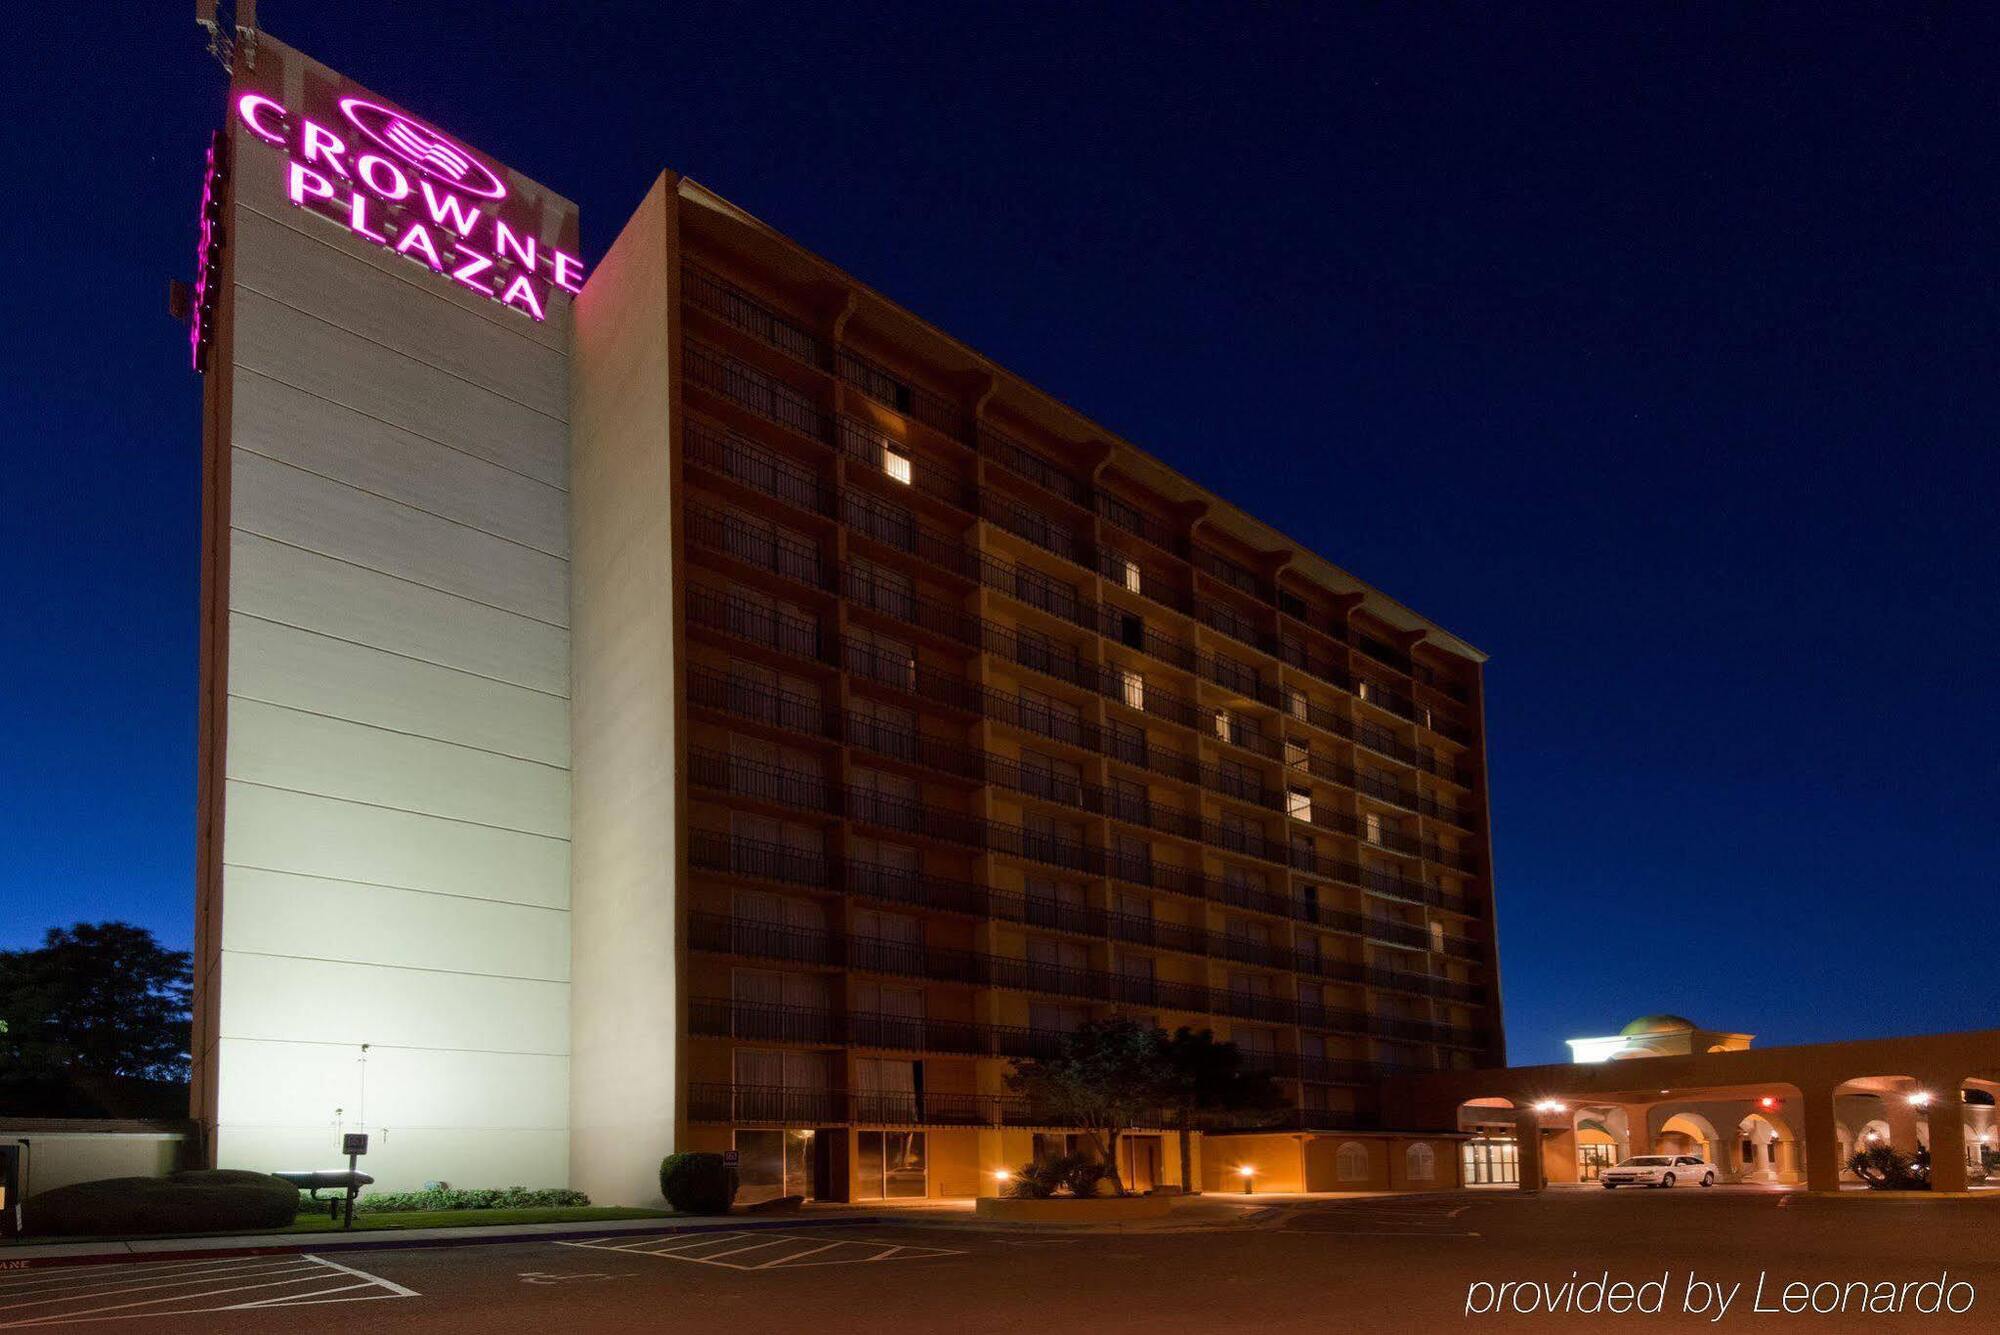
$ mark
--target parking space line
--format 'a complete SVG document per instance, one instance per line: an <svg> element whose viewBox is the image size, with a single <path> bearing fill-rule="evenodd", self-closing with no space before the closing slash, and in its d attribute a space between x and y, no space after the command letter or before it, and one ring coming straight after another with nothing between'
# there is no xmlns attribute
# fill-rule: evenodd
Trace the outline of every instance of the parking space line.
<svg viewBox="0 0 2000 1335"><path fill-rule="evenodd" d="M798 1241L794 1238L782 1237L775 1237L760 1240L728 1251L708 1253L697 1259L705 1261L718 1261L725 1257L732 1256L785 1242Z"/></svg>
<svg viewBox="0 0 2000 1335"><path fill-rule="evenodd" d="M213 1274L291 1259L287 1257L250 1256L213 1260L143 1264L130 1266L119 1264L66 1267L28 1272L34 1279L0 1285L0 1299L19 1293L67 1287L87 1287L149 1276L163 1277L175 1273Z"/></svg>
<svg viewBox="0 0 2000 1335"><path fill-rule="evenodd" d="M158 1282L107 1288L106 1284L116 1285L124 1282L123 1278L75 1286L69 1289L53 1291L25 1301L0 1304L0 1312L81 1299L92 1299L160 1289L196 1286L216 1278L234 1279L239 1277L262 1276L309 1270L310 1266L285 1257L281 1263L260 1269L234 1270L221 1275L206 1274L165 1279Z"/></svg>
<svg viewBox="0 0 2000 1335"><path fill-rule="evenodd" d="M784 1264L796 1263L806 1256L817 1254L842 1246L843 1242L837 1241L822 1244L792 1255L764 1262L755 1268L762 1269Z"/></svg>
<svg viewBox="0 0 2000 1335"><path fill-rule="evenodd" d="M718 1250L701 1250L716 1243L738 1243L753 1236L748 1231L707 1236L699 1242L637 1249L627 1245L613 1245L601 1240L558 1241L555 1245L623 1252L749 1272L834 1265L868 1264L895 1260L964 1255L962 1250L889 1243L874 1239L839 1239L824 1242L819 1237L777 1234ZM792 1244L802 1249L762 1258L740 1260L732 1259L766 1248Z"/></svg>
<svg viewBox="0 0 2000 1335"><path fill-rule="evenodd" d="M319 1264L355 1277L389 1291L389 1296L408 1298L421 1296L415 1291L387 1279L364 1272L318 1255L310 1255L306 1258Z"/></svg>
<svg viewBox="0 0 2000 1335"><path fill-rule="evenodd" d="M0 1330L102 1321L162 1318L192 1314L417 1297L416 1292L396 1283L315 1255L239 1257L219 1264L205 1262L143 1263L130 1266L90 1267L88 1275L71 1273L52 1285L0 1295L21 1300L0 1307L14 1316L0 1323ZM116 1303L104 1303L106 1298L151 1294Z"/></svg>

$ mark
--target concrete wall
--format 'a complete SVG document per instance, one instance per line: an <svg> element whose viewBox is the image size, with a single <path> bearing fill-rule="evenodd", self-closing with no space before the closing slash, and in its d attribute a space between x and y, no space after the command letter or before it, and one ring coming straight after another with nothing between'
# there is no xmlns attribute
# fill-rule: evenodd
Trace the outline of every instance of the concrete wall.
<svg viewBox="0 0 2000 1335"><path fill-rule="evenodd" d="M443 1179L462 1185L561 1185L568 1179L569 941L569 727L568 304L558 298L538 325L284 200L278 154L232 122L234 176L219 362L211 371L205 649L204 805L196 1114L209 1124L218 1165L263 1169L332 1166L343 1130L368 1129L374 1141L366 1166L386 1189ZM308 64L274 42L260 52L260 76L298 81ZM567 204L543 213L551 239Z"/></svg>
<svg viewBox="0 0 2000 1335"><path fill-rule="evenodd" d="M681 1114L675 1098L678 1030L684 991L677 965L677 886L684 856L677 833L681 778L675 765L684 703L677 687L672 422L677 360L671 314L677 276L674 182L662 176L577 298L572 470L574 552L574 750L573 987L572 1182L599 1203L657 1204L659 1160L675 1149Z"/></svg>
<svg viewBox="0 0 2000 1335"><path fill-rule="evenodd" d="M74 1183L120 1177L157 1177L188 1166L192 1146L188 1133L145 1123L112 1123L120 1129L95 1128L79 1120L56 1126L49 1118L20 1121L0 1120L0 1144L24 1147L20 1167L20 1188L24 1198Z"/></svg>

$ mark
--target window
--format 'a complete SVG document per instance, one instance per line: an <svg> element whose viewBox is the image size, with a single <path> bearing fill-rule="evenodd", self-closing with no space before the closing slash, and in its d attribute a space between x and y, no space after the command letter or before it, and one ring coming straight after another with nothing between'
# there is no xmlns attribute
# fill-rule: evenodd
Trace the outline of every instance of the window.
<svg viewBox="0 0 2000 1335"><path fill-rule="evenodd" d="M1351 1141L1341 1144L1336 1157L1336 1177L1340 1182L1361 1182L1369 1179L1369 1156L1366 1148L1360 1143Z"/></svg>
<svg viewBox="0 0 2000 1335"><path fill-rule="evenodd" d="M1298 788L1290 788L1287 792L1287 811L1289 815L1304 820L1310 820L1312 811L1312 797L1309 790Z"/></svg>
<svg viewBox="0 0 2000 1335"><path fill-rule="evenodd" d="M1309 706L1306 694L1300 689L1288 686L1285 690L1286 711L1296 719L1307 720L1309 716Z"/></svg>
<svg viewBox="0 0 2000 1335"><path fill-rule="evenodd" d="M863 1131L857 1134L856 1193L865 1198L920 1198L927 1195L927 1170L925 1132Z"/></svg>
<svg viewBox="0 0 2000 1335"><path fill-rule="evenodd" d="M1131 559L1113 554L1112 559L1117 575L1125 588L1133 592L1140 592L1142 588L1142 575L1139 565Z"/></svg>
<svg viewBox="0 0 2000 1335"><path fill-rule="evenodd" d="M1379 845L1383 844L1383 820L1380 814L1372 811L1364 813L1363 817L1365 837L1369 843Z"/></svg>
<svg viewBox="0 0 2000 1335"><path fill-rule="evenodd" d="M1405 1152L1407 1178L1413 1182L1427 1182L1435 1179L1436 1156L1432 1146L1425 1142L1415 1142L1408 1145Z"/></svg>
<svg viewBox="0 0 2000 1335"><path fill-rule="evenodd" d="M1128 669L1120 668L1120 698L1123 704L1133 709L1143 711L1145 707L1145 678L1139 673Z"/></svg>
<svg viewBox="0 0 2000 1335"><path fill-rule="evenodd" d="M913 481L913 468L911 458L885 446L883 458L884 471L892 479L907 486Z"/></svg>
<svg viewBox="0 0 2000 1335"><path fill-rule="evenodd" d="M1429 924L1430 949L1436 952L1443 952L1445 948L1445 932L1443 922L1434 921Z"/></svg>

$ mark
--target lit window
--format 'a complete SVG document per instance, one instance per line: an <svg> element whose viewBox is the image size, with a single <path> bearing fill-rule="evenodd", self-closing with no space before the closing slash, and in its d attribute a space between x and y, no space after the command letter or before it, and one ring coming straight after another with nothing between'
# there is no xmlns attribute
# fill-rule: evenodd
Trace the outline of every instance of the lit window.
<svg viewBox="0 0 2000 1335"><path fill-rule="evenodd" d="M1142 675L1128 669L1120 669L1122 703L1136 710L1145 710L1145 683Z"/></svg>
<svg viewBox="0 0 2000 1335"><path fill-rule="evenodd" d="M1381 815L1374 812L1366 812L1363 817L1366 840L1372 844L1381 844L1383 835L1383 823Z"/></svg>
<svg viewBox="0 0 2000 1335"><path fill-rule="evenodd" d="M884 470L894 480L907 485L912 482L912 463L910 458L891 449L884 448Z"/></svg>
<svg viewBox="0 0 2000 1335"><path fill-rule="evenodd" d="M1363 678L1358 681L1357 692L1361 700L1367 701L1373 699L1373 685L1370 680Z"/></svg>
<svg viewBox="0 0 2000 1335"><path fill-rule="evenodd" d="M1302 819L1310 819L1312 801L1310 791L1294 788L1287 791L1287 809L1289 815Z"/></svg>
<svg viewBox="0 0 2000 1335"><path fill-rule="evenodd" d="M1286 702L1288 711L1293 717L1303 720L1308 718L1309 710L1307 698L1304 692L1296 688L1286 687Z"/></svg>
<svg viewBox="0 0 2000 1335"><path fill-rule="evenodd" d="M1122 582L1125 588L1134 592L1140 592L1142 580L1140 568L1137 563L1127 558L1116 558L1122 566Z"/></svg>
<svg viewBox="0 0 2000 1335"><path fill-rule="evenodd" d="M1214 714L1214 729L1217 737L1226 740L1231 739L1232 720L1228 710L1217 710Z"/></svg>

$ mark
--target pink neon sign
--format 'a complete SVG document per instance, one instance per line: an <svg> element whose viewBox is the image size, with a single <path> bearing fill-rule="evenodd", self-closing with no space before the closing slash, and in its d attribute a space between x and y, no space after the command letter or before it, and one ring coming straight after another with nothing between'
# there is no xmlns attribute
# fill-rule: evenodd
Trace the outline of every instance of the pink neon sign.
<svg viewBox="0 0 2000 1335"><path fill-rule="evenodd" d="M239 95L235 108L244 127L253 136L287 154L285 194L292 204L333 220L357 236L391 250L490 299L542 320L552 291L580 292L585 274L580 259L543 241L521 216L510 223L500 210L509 193L500 176L468 149L435 128L360 97L342 98L340 109L353 128L337 131L255 91Z"/></svg>

